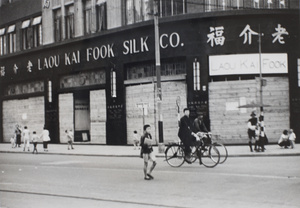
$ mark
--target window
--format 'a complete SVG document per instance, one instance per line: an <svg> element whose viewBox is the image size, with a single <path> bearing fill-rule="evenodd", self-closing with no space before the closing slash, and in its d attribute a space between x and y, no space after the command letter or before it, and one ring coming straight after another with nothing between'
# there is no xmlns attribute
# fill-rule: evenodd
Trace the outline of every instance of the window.
<svg viewBox="0 0 300 208"><path fill-rule="evenodd" d="M55 41L58 42L62 40L62 36L61 23L61 11L62 10L58 9L53 11L54 13L54 31Z"/></svg>
<svg viewBox="0 0 300 208"><path fill-rule="evenodd" d="M297 66L298 72L298 87L300 87L300 59L298 59L298 68Z"/></svg>
<svg viewBox="0 0 300 208"><path fill-rule="evenodd" d="M21 30L22 34L22 49L25 50L30 48L31 47L30 44L30 35L31 37L30 32L29 26L30 24L30 20L26 20L22 22L22 32Z"/></svg>
<svg viewBox="0 0 300 208"><path fill-rule="evenodd" d="M196 58L195 61L193 63L193 80L194 90L196 91L200 91L200 64L197 60Z"/></svg>
<svg viewBox="0 0 300 208"><path fill-rule="evenodd" d="M127 71L127 80L131 80L136 79L150 77L156 76L156 71L155 66L153 63L149 62L147 63L139 63L131 64L125 67ZM161 75L164 76L170 76L175 75L186 74L186 66L185 61L175 60L173 61L164 61L161 66Z"/></svg>
<svg viewBox="0 0 300 208"><path fill-rule="evenodd" d="M163 16L170 16L182 14L187 12L185 10L186 6L186 0L160 0L159 3L159 7L160 15Z"/></svg>
<svg viewBox="0 0 300 208"><path fill-rule="evenodd" d="M151 19L151 13L153 13L153 0L126 0L126 5L125 3L126 11L126 24L131 24Z"/></svg>
<svg viewBox="0 0 300 208"><path fill-rule="evenodd" d="M11 27L10 25L7 32L8 34L8 52L11 53L16 52L16 38L15 25L11 25Z"/></svg>
<svg viewBox="0 0 300 208"><path fill-rule="evenodd" d="M205 11L207 12L216 11L217 9L217 0L205 0Z"/></svg>
<svg viewBox="0 0 300 208"><path fill-rule="evenodd" d="M100 3L96 5L97 25L97 31L102 31L107 29L107 12L106 14L107 8L106 3Z"/></svg>
<svg viewBox="0 0 300 208"><path fill-rule="evenodd" d="M85 34L91 34L92 32L91 26L92 24L92 9L91 0L82 1L84 2L84 24Z"/></svg>
<svg viewBox="0 0 300 208"><path fill-rule="evenodd" d="M5 32L5 28L1 28L3 29L0 29L0 54L1 56L6 54L7 53L6 48L6 39Z"/></svg>
<svg viewBox="0 0 300 208"><path fill-rule="evenodd" d="M116 87L116 72L113 68L111 71L111 97L115 98L116 96L117 98Z"/></svg>
<svg viewBox="0 0 300 208"><path fill-rule="evenodd" d="M42 23L41 25L42 17L40 16L34 18L32 23L33 35L33 47L37 47L41 45L42 45L42 40L43 42L42 35Z"/></svg>
<svg viewBox="0 0 300 208"><path fill-rule="evenodd" d="M66 33L66 39L70 39L74 37L74 7L72 4L71 6L67 6L66 9L66 14L65 19L66 29L65 27Z"/></svg>

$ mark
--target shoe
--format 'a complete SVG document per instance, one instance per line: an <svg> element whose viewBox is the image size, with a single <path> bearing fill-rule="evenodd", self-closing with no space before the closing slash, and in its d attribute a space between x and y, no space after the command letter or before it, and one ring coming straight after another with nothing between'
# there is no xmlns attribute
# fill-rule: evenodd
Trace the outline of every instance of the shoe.
<svg viewBox="0 0 300 208"><path fill-rule="evenodd" d="M144 177L145 180L150 180L152 179L148 177Z"/></svg>
<svg viewBox="0 0 300 208"><path fill-rule="evenodd" d="M150 179L154 179L154 178L151 174L147 174L147 175Z"/></svg>

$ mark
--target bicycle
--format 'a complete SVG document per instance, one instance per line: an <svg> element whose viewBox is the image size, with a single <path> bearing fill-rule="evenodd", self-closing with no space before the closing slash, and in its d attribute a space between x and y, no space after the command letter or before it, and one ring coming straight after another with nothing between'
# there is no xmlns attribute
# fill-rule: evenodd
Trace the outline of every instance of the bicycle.
<svg viewBox="0 0 300 208"><path fill-rule="evenodd" d="M202 138L199 142L196 142L195 146L191 147L193 148L191 155L191 159L192 161L196 161L196 159L200 159L199 160L200 165L204 165L205 167L212 168L219 164L220 158L220 154L217 148L212 144L205 144ZM172 167L179 167L183 165L186 161L185 156L184 146L182 142L177 142L179 143L172 143L166 148L165 153L165 158L168 164Z"/></svg>
<svg viewBox="0 0 300 208"><path fill-rule="evenodd" d="M204 139L206 143L210 143L214 145L218 150L220 154L220 159L219 164L223 164L227 159L228 155L228 152L226 146L221 143L212 141L212 134L210 133L198 132L197 134L199 137ZM195 162L197 160L197 156L195 159L194 157L192 161Z"/></svg>

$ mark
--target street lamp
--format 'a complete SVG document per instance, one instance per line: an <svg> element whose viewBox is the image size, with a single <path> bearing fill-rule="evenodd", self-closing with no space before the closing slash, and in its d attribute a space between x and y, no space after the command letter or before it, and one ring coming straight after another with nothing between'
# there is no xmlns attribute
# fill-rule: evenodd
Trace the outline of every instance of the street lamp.
<svg viewBox="0 0 300 208"><path fill-rule="evenodd" d="M154 23L155 43L155 66L156 70L157 86L157 103L158 121L159 142L159 143L163 143L163 125L162 106L162 98L161 79L161 70L160 53L159 34L159 29L158 20L159 16L158 7L158 2L159 1L155 0L153 5L154 9Z"/></svg>

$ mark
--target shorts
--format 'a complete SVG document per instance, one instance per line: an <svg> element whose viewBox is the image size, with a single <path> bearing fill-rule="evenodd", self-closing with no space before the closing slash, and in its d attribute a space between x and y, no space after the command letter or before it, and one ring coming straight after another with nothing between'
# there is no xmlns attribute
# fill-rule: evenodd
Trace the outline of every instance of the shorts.
<svg viewBox="0 0 300 208"><path fill-rule="evenodd" d="M156 161L156 157L154 153L155 152L150 152L152 153L144 153L143 156L144 162L148 162L150 159L153 163L154 162Z"/></svg>

